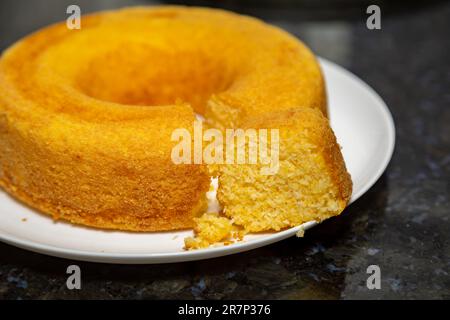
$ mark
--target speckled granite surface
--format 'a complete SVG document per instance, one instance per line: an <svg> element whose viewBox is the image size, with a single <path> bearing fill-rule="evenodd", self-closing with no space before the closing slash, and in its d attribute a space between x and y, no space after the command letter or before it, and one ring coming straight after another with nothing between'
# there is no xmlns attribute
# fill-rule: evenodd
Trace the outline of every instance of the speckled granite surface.
<svg viewBox="0 0 450 320"><path fill-rule="evenodd" d="M66 266L75 262L31 253L0 243L0 299L99 298L163 299L170 298L205 299L245 298L326 299L417 299L450 299L450 107L450 3L439 2L428 6L382 13L382 31L370 31L365 28L364 13L344 21L305 21L298 19L283 20L276 13L267 19L304 39L319 54L345 66L370 84L385 100L393 114L397 130L397 142L394 156L386 172L371 190L348 208L342 216L330 220L307 232L303 239L292 238L279 243L245 253L206 261L164 265L132 266L108 265L76 262L82 268L82 290L70 291L66 289ZM4 47L20 36L48 22L64 18L65 1L41 1L55 4L26 13L25 1L2 1L0 9L0 49ZM366 286L366 267L372 263L381 267L381 290L368 290ZM74 1L91 10L138 3L143 1Z"/></svg>

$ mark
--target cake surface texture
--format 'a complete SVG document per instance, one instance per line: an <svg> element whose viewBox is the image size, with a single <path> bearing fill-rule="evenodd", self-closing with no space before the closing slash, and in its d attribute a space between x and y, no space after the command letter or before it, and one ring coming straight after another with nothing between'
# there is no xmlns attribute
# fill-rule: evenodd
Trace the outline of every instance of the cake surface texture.
<svg viewBox="0 0 450 320"><path fill-rule="evenodd" d="M222 237L206 232L208 240L193 242L192 247L204 247L242 229L246 232L277 230L339 214L347 205L351 192L351 181L327 117L325 85L319 65L310 50L297 39L280 29L253 18L221 10L178 6L128 8L82 16L81 30L69 30L64 22L52 25L25 37L3 52L0 61L0 186L13 196L44 213L69 222L99 228L135 231L160 231L190 228L211 225L222 231ZM218 198L223 208L223 215L198 218L206 209L206 192L210 186L211 170L204 164L175 164L170 157L174 144L170 137L177 128L192 130L192 124L199 113L212 128L276 128L280 130L280 168L277 174L269 176L258 175L258 165L220 165L213 171L219 178Z"/></svg>

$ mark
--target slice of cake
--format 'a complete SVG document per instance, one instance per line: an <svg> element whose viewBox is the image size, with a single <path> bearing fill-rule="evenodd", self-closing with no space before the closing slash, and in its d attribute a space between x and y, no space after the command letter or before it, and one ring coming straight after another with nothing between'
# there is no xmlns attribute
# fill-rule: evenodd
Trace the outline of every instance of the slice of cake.
<svg viewBox="0 0 450 320"><path fill-rule="evenodd" d="M245 164L225 164L217 167L219 182L217 197L223 209L223 216L228 217L234 225L242 228L247 232L276 231L296 226L311 220L320 221L339 214L344 210L351 196L352 184L334 134L327 120L320 111L309 108L300 108L282 112L268 114L243 122L243 128L278 130L278 142L268 139L267 156L272 159L269 152L278 152L278 163L269 163L259 156L256 164L249 163L250 151L252 147L250 139L246 140L246 151L247 160ZM273 147L274 142L278 144L277 148ZM192 248L187 244L186 248Z"/></svg>

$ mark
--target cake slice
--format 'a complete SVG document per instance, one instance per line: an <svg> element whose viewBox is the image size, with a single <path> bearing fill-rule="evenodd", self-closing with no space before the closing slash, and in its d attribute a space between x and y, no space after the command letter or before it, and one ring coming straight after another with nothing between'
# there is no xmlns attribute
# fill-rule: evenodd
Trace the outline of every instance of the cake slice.
<svg viewBox="0 0 450 320"><path fill-rule="evenodd" d="M256 232L272 230L276 231L286 228L296 226L311 220L321 221L332 216L340 214L346 206L351 196L352 183L333 132L327 120L320 111L309 108L301 108L284 112L269 114L245 122L244 127L258 129L279 129L279 151L278 170L271 174L263 171L269 167L264 163L250 164L233 164L219 166L218 174L219 178L218 199L223 207L223 213L249 232Z"/></svg>
<svg viewBox="0 0 450 320"><path fill-rule="evenodd" d="M348 203L351 195L352 183L334 134L327 120L319 110L308 108L299 108L283 112L264 115L244 122L242 128L277 130L278 134L278 163L263 162L259 156L257 164L226 164L215 167L219 182L217 197L223 209L223 216L228 217L232 224L243 229L245 233L250 232L276 231L300 225L306 222L314 220L318 222L341 213ZM250 156L251 139L246 139L246 157ZM273 146L274 141L268 139L268 153L277 151ZM201 243L205 246L205 239L200 239ZM199 238L203 235L198 233Z"/></svg>

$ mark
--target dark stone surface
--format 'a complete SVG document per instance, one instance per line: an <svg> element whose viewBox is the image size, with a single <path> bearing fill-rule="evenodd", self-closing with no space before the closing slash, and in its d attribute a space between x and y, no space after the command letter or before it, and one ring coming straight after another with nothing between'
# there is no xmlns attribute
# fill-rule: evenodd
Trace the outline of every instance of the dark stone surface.
<svg viewBox="0 0 450 320"><path fill-rule="evenodd" d="M403 7L385 14L382 7L382 30L372 31L366 29L364 9L360 10L361 14L345 20L309 19L295 19L295 10L291 10L290 19L284 19L276 10L264 11L263 18L281 26L305 40L318 54L342 64L370 84L385 100L394 116L397 130L397 141L394 156L387 170L373 188L346 210L342 216L327 221L307 232L304 238L292 238L266 247L241 254L204 261L163 265L132 266L108 265L69 261L28 252L0 243L0 298L8 299L97 298L165 299L172 298L205 299L247 298L324 299L396 299L450 299L450 189L450 58L450 3L432 3L425 7L411 6L406 2ZM0 49L21 36L49 22L64 19L66 4L79 3L84 11L141 3L146 1L40 1L1 1L0 6ZM66 289L66 266L74 263L80 265L83 275L82 290L70 291ZM372 264L380 265L382 278L382 290L368 290L366 286L366 268Z"/></svg>

